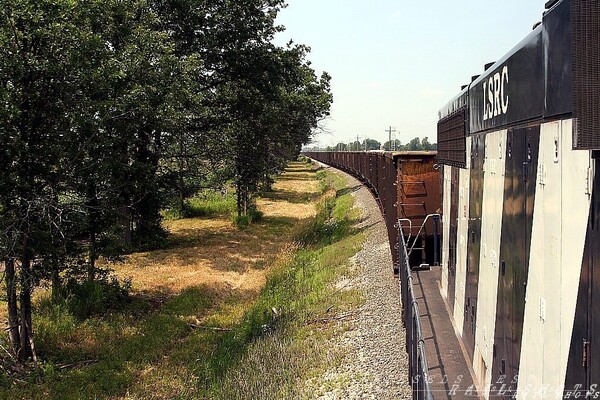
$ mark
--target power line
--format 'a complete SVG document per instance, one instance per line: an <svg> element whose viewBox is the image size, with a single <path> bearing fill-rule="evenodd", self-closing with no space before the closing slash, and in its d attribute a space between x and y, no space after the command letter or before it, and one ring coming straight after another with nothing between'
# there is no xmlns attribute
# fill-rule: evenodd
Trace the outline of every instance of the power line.
<svg viewBox="0 0 600 400"><path fill-rule="evenodd" d="M395 141L394 139L393 150L392 147L392 133L396 133L397 132L395 128L392 128L390 125L389 130L384 131L387 132L389 135L389 142L390 149L391 151L395 151Z"/></svg>

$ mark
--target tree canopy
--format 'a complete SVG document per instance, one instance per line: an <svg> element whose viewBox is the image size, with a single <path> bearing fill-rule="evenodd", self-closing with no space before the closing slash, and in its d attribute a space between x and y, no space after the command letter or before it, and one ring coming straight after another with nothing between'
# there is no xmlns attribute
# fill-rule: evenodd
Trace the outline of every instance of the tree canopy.
<svg viewBox="0 0 600 400"><path fill-rule="evenodd" d="M334 146L329 146L322 148L318 146L309 146L305 148L310 151L370 151L374 150L397 151L429 151L438 149L435 143L430 143L428 137L420 138L416 137L406 144L402 144L400 140L396 139L391 141L386 141L383 145L379 142L373 139L368 138L363 140L362 142L356 141L348 143L340 142Z"/></svg>

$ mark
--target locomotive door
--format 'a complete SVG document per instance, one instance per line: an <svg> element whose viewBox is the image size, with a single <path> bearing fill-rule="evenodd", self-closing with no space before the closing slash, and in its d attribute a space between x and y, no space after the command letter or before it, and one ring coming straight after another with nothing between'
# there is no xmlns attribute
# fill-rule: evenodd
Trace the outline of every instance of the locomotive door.
<svg viewBox="0 0 600 400"><path fill-rule="evenodd" d="M600 159L594 160L596 168L592 195L592 199L585 246L576 309L565 384L565 391L580 390L580 398L584 396L591 387L600 383L600 359L597 355L600 350L600 219Z"/></svg>
<svg viewBox="0 0 600 400"><path fill-rule="evenodd" d="M467 266L465 286L465 301L463 331L463 339L466 348L472 360L474 355L479 275L479 264L481 237L481 223L483 196L483 181L484 177L483 166L483 161L485 157L485 136L481 135L472 138L471 145L470 193L469 202L469 215L467 240Z"/></svg>
<svg viewBox="0 0 600 400"><path fill-rule="evenodd" d="M528 269L535 190L536 183L540 125L533 127L509 129L507 134L506 165L504 190L505 194L501 237L499 274L493 354L492 385L502 381L508 387L515 391L518 375L525 308L525 299ZM509 391L506 396L514 394Z"/></svg>
<svg viewBox="0 0 600 400"><path fill-rule="evenodd" d="M449 231L448 269L448 303L453 313L454 309L456 277L457 248L458 212L459 190L459 169L456 167L451 167L450 186L450 204Z"/></svg>

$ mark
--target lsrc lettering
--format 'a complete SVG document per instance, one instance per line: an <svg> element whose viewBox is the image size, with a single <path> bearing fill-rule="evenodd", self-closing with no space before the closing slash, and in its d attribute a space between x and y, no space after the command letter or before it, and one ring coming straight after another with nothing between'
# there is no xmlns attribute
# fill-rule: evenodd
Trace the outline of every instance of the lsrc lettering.
<svg viewBox="0 0 600 400"><path fill-rule="evenodd" d="M484 109L484 114L483 119L484 121L507 113L509 104L509 97L506 91L506 86L509 81L509 75L508 66L504 66L501 71L489 77L488 81L483 83Z"/></svg>

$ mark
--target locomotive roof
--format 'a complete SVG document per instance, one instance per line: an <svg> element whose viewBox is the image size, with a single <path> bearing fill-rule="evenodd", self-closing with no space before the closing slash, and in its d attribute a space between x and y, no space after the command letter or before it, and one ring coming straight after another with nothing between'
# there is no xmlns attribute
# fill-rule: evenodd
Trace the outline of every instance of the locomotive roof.
<svg viewBox="0 0 600 400"><path fill-rule="evenodd" d="M496 62L487 67L481 75L476 77L439 111L438 116L440 120L445 118L464 108L468 108L467 132L473 133L524 121L572 113L570 73L571 67L570 19L569 14L570 0L558 0L547 5L550 9L544 13L542 23L537 25L526 37Z"/></svg>

